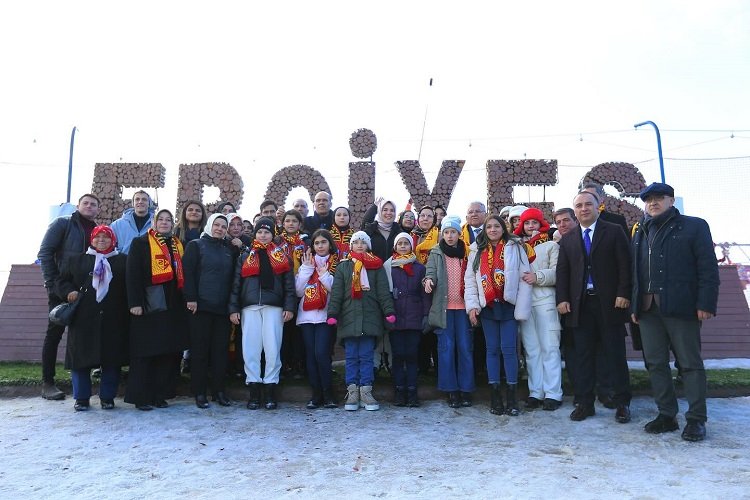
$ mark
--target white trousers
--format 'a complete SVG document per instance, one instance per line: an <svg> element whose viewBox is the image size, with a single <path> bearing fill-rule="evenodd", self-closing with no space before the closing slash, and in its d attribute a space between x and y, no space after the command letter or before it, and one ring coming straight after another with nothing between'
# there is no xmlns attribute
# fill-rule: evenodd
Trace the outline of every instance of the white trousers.
<svg viewBox="0 0 750 500"><path fill-rule="evenodd" d="M280 353L283 328L283 311L281 307L265 305L252 305L242 309L241 316L242 338L242 349L246 379L246 383L257 383L274 384L278 383L281 366ZM265 365L264 378L260 376L261 369L260 365L262 352L265 352Z"/></svg>
<svg viewBox="0 0 750 500"><path fill-rule="evenodd" d="M529 319L520 323L521 336L526 354L526 363L528 374L529 395L540 400L547 398L561 401L563 396L561 385L562 381L562 374L560 344L560 332L561 328L558 314L554 304L532 305L531 315Z"/></svg>

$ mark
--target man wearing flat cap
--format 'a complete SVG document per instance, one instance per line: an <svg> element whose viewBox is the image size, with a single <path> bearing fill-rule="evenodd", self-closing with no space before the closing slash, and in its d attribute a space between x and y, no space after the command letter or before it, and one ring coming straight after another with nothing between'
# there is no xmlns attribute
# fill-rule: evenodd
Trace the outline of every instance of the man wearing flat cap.
<svg viewBox="0 0 750 500"><path fill-rule="evenodd" d="M669 364L669 351L671 345L681 368L685 396L688 402L688 409L685 415L687 422L682 434L683 440L700 441L706 437L705 423L707 419L706 396L706 377L700 347L700 323L716 315L719 283L718 267L709 226L703 219L682 215L674 206L674 189L666 183L652 183L640 193L640 198L644 201L646 216L633 238L633 288L631 304L632 320L640 325L644 356L659 413L657 417L645 425L645 432L656 434L679 430L677 421L678 405Z"/></svg>

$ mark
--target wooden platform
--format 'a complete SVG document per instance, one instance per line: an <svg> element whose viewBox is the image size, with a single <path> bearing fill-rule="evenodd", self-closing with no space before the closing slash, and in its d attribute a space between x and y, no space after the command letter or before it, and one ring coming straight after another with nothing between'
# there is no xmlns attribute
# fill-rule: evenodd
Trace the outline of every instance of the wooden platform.
<svg viewBox="0 0 750 500"><path fill-rule="evenodd" d="M9 277L0 305L0 361L40 361L43 342L47 324L48 309L46 291L43 287L43 281L40 267L36 265L13 265ZM736 266L720 266L721 283L718 313L717 317L705 322L702 331L703 355L705 359L750 358L750 310L746 302ZM641 360L641 352L632 350L630 339L628 339L628 359ZM62 361L64 357L66 336L64 336L58 351L58 359Z"/></svg>

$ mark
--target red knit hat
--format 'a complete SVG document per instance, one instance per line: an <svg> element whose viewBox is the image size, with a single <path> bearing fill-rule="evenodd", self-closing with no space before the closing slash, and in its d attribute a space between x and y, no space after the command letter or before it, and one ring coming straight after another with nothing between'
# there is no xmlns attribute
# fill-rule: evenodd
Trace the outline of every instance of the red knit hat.
<svg viewBox="0 0 750 500"><path fill-rule="evenodd" d="M90 244L93 249L93 240L98 234L103 233L109 236L111 240L111 244L109 248L102 252L96 250L97 252L102 253L107 253L112 252L115 248L117 243L117 239L115 233L109 226L105 225L100 225L95 227L92 231L90 235Z"/></svg>
<svg viewBox="0 0 750 500"><path fill-rule="evenodd" d="M514 232L515 235L519 236L523 236L524 226L524 222L528 220L537 220L541 225L539 232L547 232L550 228L549 223L545 220L542 212L537 208L527 208L520 216L520 221L518 226Z"/></svg>

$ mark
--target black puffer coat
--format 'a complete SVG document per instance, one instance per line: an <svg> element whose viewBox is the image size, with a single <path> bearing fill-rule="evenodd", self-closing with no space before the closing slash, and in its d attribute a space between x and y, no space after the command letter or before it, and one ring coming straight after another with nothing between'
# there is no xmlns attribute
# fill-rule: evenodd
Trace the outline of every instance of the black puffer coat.
<svg viewBox="0 0 750 500"><path fill-rule="evenodd" d="M208 235L204 235L200 238L189 242L185 250L183 261L185 280L183 291L185 302L197 302L198 311L219 314L229 314L228 305L232 284L232 278L234 267L234 262L231 250L223 239L214 238Z"/></svg>

